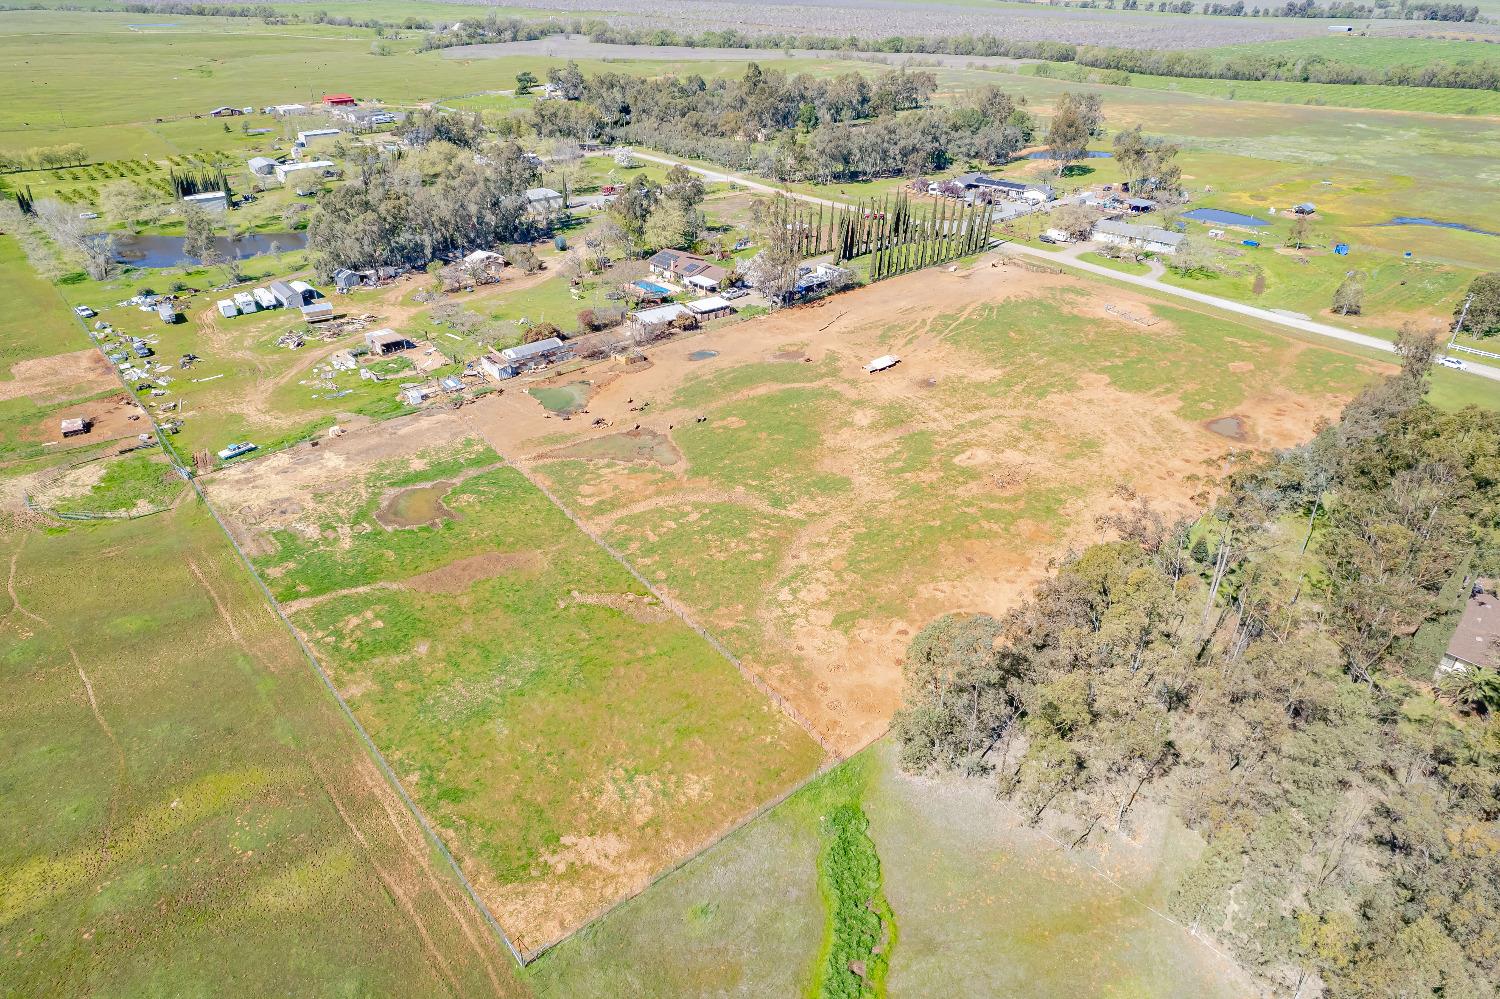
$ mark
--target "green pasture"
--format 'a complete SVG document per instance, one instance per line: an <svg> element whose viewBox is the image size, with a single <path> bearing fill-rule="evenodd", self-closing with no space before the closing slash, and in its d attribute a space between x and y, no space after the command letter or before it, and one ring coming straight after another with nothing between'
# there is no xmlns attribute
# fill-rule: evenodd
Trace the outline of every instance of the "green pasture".
<svg viewBox="0 0 1500 999"><path fill-rule="evenodd" d="M88 489L66 497L51 506L57 511L78 514L139 514L164 509L185 487L184 481L172 466L163 459L159 450L107 460L100 477Z"/></svg>
<svg viewBox="0 0 1500 999"><path fill-rule="evenodd" d="M1098 858L1059 849L1038 830L1026 828L987 785L913 780L894 768L895 746L882 742L824 776L640 896L544 955L526 973L539 997L738 994L791 996L809 993L825 933L825 901L819 890L818 865L829 819L840 806L857 806L867 815L887 897L898 929L884 995L906 997L951 994L958 975L964 994L1043 997L1110 996L1152 999L1241 996L1246 983L1230 976L1207 947L1152 912L1168 895L1196 847L1189 835L1175 830L1111 859L1112 884L1087 866Z"/></svg>
<svg viewBox="0 0 1500 999"><path fill-rule="evenodd" d="M87 344L76 319L68 312L56 290L33 270L18 242L13 236L0 234L0 328L0 381L13 380L12 367L16 362L84 349Z"/></svg>
<svg viewBox="0 0 1500 999"><path fill-rule="evenodd" d="M8 791L0 822L0 990L9 995L93 994L120 996L286 993L316 984L325 994L435 994L511 988L496 943L465 935L462 895L418 839L410 854L372 789L381 780L286 631L271 614L206 510L191 502L175 511L139 520L0 534L0 551L9 552L16 610L0 622L0 665L6 697L0 711L0 780ZM392 875L403 880L400 899L391 890ZM400 835L421 836L413 822Z"/></svg>
<svg viewBox="0 0 1500 999"><path fill-rule="evenodd" d="M657 871L817 766L819 748L696 634L645 596L643 589L526 481L481 444L422 456L421 472L404 463L381 466L357 490L320 497L318 520L326 532L353 530L350 544L281 531L273 536L274 551L257 560L280 600L313 600L292 615L414 795L510 922L523 947L545 943L550 925L566 925L616 898L634 875ZM405 503L436 518L435 525L386 529L400 491L435 482L440 486ZM563 913L536 904L543 896L570 899ZM593 842L617 843L605 860L585 847ZM427 581L444 572L460 573L453 585ZM476 560L494 568L464 574Z"/></svg>

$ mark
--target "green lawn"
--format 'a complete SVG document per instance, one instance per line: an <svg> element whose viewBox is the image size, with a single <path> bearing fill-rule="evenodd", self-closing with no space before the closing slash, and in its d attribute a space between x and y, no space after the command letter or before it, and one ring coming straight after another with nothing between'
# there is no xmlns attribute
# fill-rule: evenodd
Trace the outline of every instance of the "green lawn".
<svg viewBox="0 0 1500 999"><path fill-rule="evenodd" d="M293 616L361 718L523 949L545 943L814 769L821 754L816 745L692 631L645 596L645 591L525 480L481 444L421 455L414 472L405 461L376 468L357 489L320 497L316 520L327 532L352 529L351 544L313 540L285 529L274 533L273 551L257 560L280 599L308 601ZM453 512L437 525L386 530L375 516L394 490L440 482L421 502Z"/></svg>
<svg viewBox="0 0 1500 999"><path fill-rule="evenodd" d="M272 616L216 525L200 505L190 503L169 514L133 521L0 534L0 551L10 552L15 611L0 622L0 783L8 790L0 830L0 990L9 995L270 995L302 990L311 982L328 995L515 992L502 952L391 793L282 625Z"/></svg>

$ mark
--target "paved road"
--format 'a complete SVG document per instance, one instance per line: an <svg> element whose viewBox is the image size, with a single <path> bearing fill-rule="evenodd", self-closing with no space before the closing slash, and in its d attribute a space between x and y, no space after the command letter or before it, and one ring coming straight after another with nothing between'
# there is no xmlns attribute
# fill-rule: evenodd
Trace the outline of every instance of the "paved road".
<svg viewBox="0 0 1500 999"><path fill-rule="evenodd" d="M1131 275L1069 256L1017 243L1005 244L1007 250L1145 288L1155 292L1204 304L1264 322L1393 354L1394 345L1386 340L1308 319L1298 318L1164 283L1152 276ZM732 182L751 189L767 193L781 193L807 202L837 208L854 207L846 203L799 193L736 175L699 167L670 158L631 150L636 158L666 165L681 165L713 181ZM1500 368L1465 360L1465 372L1500 382Z"/></svg>

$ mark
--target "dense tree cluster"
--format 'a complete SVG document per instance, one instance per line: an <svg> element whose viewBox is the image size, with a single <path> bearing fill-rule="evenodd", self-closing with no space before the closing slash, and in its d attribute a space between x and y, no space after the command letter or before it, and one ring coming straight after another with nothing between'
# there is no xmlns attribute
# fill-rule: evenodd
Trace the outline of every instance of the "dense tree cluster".
<svg viewBox="0 0 1500 999"><path fill-rule="evenodd" d="M1110 522L1120 537L1068 558L1009 616L944 617L920 632L908 652L906 705L895 720L905 767L982 774L1035 820L1052 809L1070 816L1075 846L1099 828L1124 828L1145 800L1169 809L1203 836L1208 847L1177 889L1170 908L1183 923L1228 945L1243 962L1283 991L1355 997L1490 997L1500 981L1500 724L1500 678L1482 669L1433 678L1437 660L1418 629L1453 601L1469 571L1495 569L1500 509L1500 413L1478 408L1443 413L1422 399L1436 341L1407 333L1403 372L1357 397L1341 418L1306 445L1237 468L1216 506L1195 524L1168 525L1144 504Z"/></svg>
<svg viewBox="0 0 1500 999"><path fill-rule="evenodd" d="M525 215L524 191L537 182L537 171L513 142L486 148L482 159L474 153L436 141L415 156L370 161L355 178L323 195L309 229L309 247L317 270L324 275L339 267L365 268L389 265L421 267L435 260L516 241L530 235L531 222Z"/></svg>
<svg viewBox="0 0 1500 999"><path fill-rule="evenodd" d="M1454 310L1454 329L1462 322L1462 331L1478 337L1491 337L1500 336L1500 272L1490 272L1480 275L1473 280L1463 301Z"/></svg>
<svg viewBox="0 0 1500 999"><path fill-rule="evenodd" d="M937 85L932 73L896 70L871 79L853 72L826 79L768 71L753 63L741 79L707 81L698 76L646 79L609 73L586 78L572 66L554 73L554 85L578 99L539 101L529 115L533 127L540 135L580 140L637 142L670 152L785 179L850 180L943 170L956 159L1001 163L1033 139L1035 127L1030 115L1005 93L993 87L983 88L961 105L941 110L924 107Z"/></svg>

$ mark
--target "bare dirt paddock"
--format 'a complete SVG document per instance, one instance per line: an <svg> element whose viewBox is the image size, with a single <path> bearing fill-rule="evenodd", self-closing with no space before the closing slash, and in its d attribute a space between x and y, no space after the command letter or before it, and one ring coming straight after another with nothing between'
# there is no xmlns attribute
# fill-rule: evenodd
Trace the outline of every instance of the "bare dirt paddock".
<svg viewBox="0 0 1500 999"><path fill-rule="evenodd" d="M1381 369L1360 359L1077 279L985 262L968 273L927 271L654 349L644 370L603 365L554 380L592 393L585 412L566 422L549 414L519 384L462 414L498 451L541 476L562 501L654 583L689 610L845 752L863 746L883 732L900 699L902 653L915 632L938 614L960 611L1002 612L1017 601L1056 554L1100 535L1098 518L1143 497L1173 516L1195 510L1234 449L1294 444ZM862 371L867 360L887 352L901 356L899 365L875 375ZM1104 310L1106 306L1160 321L1145 328Z"/></svg>

